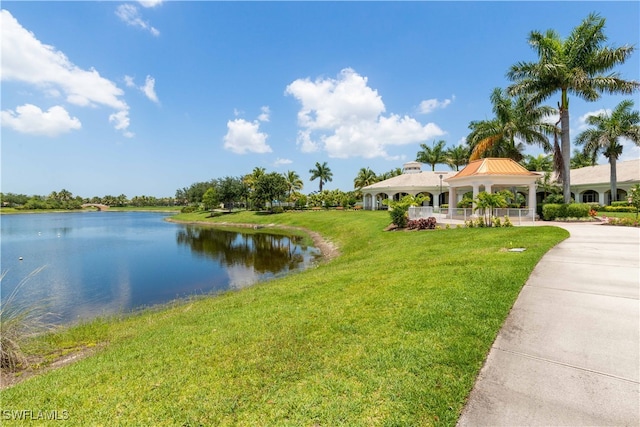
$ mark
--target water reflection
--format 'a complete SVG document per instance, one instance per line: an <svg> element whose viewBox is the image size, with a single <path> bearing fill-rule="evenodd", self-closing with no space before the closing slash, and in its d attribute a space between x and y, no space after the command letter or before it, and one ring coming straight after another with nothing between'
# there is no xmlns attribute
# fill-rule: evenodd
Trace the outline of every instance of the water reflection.
<svg viewBox="0 0 640 427"><path fill-rule="evenodd" d="M304 254L310 250L304 243L304 239L299 236L287 236L258 233L243 233L191 226L187 226L177 231L176 238L178 244L187 246L196 254L212 259L235 271L236 276L243 276L237 267L242 266L253 272L244 272L244 276L252 277L257 275L284 273L302 267L306 262ZM256 282L247 277L242 277L241 282ZM315 258L319 255L317 251L311 255Z"/></svg>

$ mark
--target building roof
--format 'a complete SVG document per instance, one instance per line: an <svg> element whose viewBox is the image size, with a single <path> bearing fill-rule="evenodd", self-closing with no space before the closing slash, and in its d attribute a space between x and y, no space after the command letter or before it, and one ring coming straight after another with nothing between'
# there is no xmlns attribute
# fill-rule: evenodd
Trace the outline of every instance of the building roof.
<svg viewBox="0 0 640 427"><path fill-rule="evenodd" d="M539 176L539 175L528 170L518 163L511 159L505 158L484 158L469 163L466 167L455 176L455 178L460 178L474 176L499 175L507 175L512 176L516 175L521 176Z"/></svg>
<svg viewBox="0 0 640 427"><path fill-rule="evenodd" d="M400 189L404 188L427 187L436 188L440 186L440 175L442 175L442 187L448 187L444 179L455 175L458 171L422 171L418 173L405 173L373 184L365 187L361 190L380 190L392 188L396 188Z"/></svg>
<svg viewBox="0 0 640 427"><path fill-rule="evenodd" d="M570 170L570 185L584 185L610 183L610 163L586 167ZM626 161L620 161L616 163L617 183L634 182L640 182L640 158Z"/></svg>

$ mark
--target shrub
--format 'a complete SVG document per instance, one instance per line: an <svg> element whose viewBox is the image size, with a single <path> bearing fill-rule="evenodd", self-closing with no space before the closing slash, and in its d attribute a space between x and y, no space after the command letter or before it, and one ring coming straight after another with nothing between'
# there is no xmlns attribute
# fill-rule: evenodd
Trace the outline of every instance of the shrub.
<svg viewBox="0 0 640 427"><path fill-rule="evenodd" d="M394 206L389 212L391 217L392 223L396 225L397 227L401 228L405 228L407 224L408 219L407 210L400 206Z"/></svg>
<svg viewBox="0 0 640 427"><path fill-rule="evenodd" d="M547 221L552 221L559 217L560 217L560 213L562 205L560 204L550 203L548 203L543 206L542 212L543 214L543 219Z"/></svg>
<svg viewBox="0 0 640 427"><path fill-rule="evenodd" d="M407 229L414 230L436 229L437 221L435 217L431 217L427 218L421 218L414 220L408 221L407 225Z"/></svg>
<svg viewBox="0 0 640 427"><path fill-rule="evenodd" d="M272 208L272 212L275 214L283 213L284 212L284 208L280 206L279 206Z"/></svg>
<svg viewBox="0 0 640 427"><path fill-rule="evenodd" d="M561 194L550 194L543 200L543 204L562 204L564 200L563 195Z"/></svg>
<svg viewBox="0 0 640 427"><path fill-rule="evenodd" d="M630 205L628 201L624 200L626 201L613 201L611 204L612 207L627 207Z"/></svg>
<svg viewBox="0 0 640 427"><path fill-rule="evenodd" d="M590 209L596 212L600 211L603 207L598 203L588 203Z"/></svg>
<svg viewBox="0 0 640 427"><path fill-rule="evenodd" d="M639 223L637 218L629 218L603 217L604 223L609 225L622 226L636 227L640 227L640 223Z"/></svg>
<svg viewBox="0 0 640 427"><path fill-rule="evenodd" d="M504 220L502 224L502 227L513 227L513 225L510 219L506 214L504 217Z"/></svg>
<svg viewBox="0 0 640 427"><path fill-rule="evenodd" d="M588 204L580 203L573 203L566 206L566 217L571 218L584 218L589 216L590 207Z"/></svg>
<svg viewBox="0 0 640 427"><path fill-rule="evenodd" d="M500 218L494 216L493 218L492 216L492 226L495 227L501 227L501 222Z"/></svg>
<svg viewBox="0 0 640 427"><path fill-rule="evenodd" d="M605 206L604 209L605 212L636 212L636 208L632 206L624 205L626 206Z"/></svg>
<svg viewBox="0 0 640 427"><path fill-rule="evenodd" d="M196 211L198 209L194 206L186 206L181 209L181 213L192 213Z"/></svg>

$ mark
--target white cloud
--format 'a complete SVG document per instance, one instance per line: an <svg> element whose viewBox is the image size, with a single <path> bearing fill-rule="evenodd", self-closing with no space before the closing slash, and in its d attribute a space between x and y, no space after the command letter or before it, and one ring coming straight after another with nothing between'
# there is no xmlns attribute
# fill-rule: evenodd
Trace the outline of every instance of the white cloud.
<svg viewBox="0 0 640 427"><path fill-rule="evenodd" d="M163 0L138 0L138 3L142 6L146 8L152 8L162 4L163 2Z"/></svg>
<svg viewBox="0 0 640 427"><path fill-rule="evenodd" d="M109 117L109 122L114 124L115 129L123 131L124 136L130 138L134 136L134 134L126 130L129 128L130 121L128 113L128 110L123 110L116 113L111 114Z"/></svg>
<svg viewBox="0 0 640 427"><path fill-rule="evenodd" d="M160 32L146 21L141 18L137 7L133 5L129 4L122 4L117 7L116 11L116 15L124 22L128 25L141 28L142 29L150 32L154 36L159 36Z"/></svg>
<svg viewBox="0 0 640 427"><path fill-rule="evenodd" d="M612 111L611 109L601 109L594 111L585 113L585 114L579 117L578 122L579 122L578 131L582 131L586 129L590 127L587 123L587 120L589 116L597 116L605 114L605 115L609 115L613 112Z"/></svg>
<svg viewBox="0 0 640 427"><path fill-rule="evenodd" d="M79 119L75 117L71 117L67 111L61 106L54 106L45 112L35 105L30 104L26 104L16 108L15 112L11 110L5 110L0 113L0 120L2 125L13 129L18 132L35 135L41 135L54 137L72 130L76 130L81 128L81 123Z"/></svg>
<svg viewBox="0 0 640 427"><path fill-rule="evenodd" d="M249 152L258 153L267 153L272 151L271 147L265 143L269 135L259 131L259 121L249 122L243 119L229 120L227 124L228 129L227 133L224 137L224 148L237 154L245 154Z"/></svg>
<svg viewBox="0 0 640 427"><path fill-rule="evenodd" d="M367 79L348 67L342 70L336 79L322 78L312 81L308 79L298 79L287 86L286 93L295 97L302 104L298 116L298 122L301 129L298 134L297 142L302 152L311 152L323 149L332 157L344 158L351 157L361 157L366 158L381 157L390 158L386 151L387 146L411 144L443 135L443 131L433 123L423 125L411 117L392 114L384 117L385 106L379 93L367 85Z"/></svg>
<svg viewBox="0 0 640 427"><path fill-rule="evenodd" d="M269 122L270 116L270 109L268 106L265 106L261 107L261 113L258 117L258 120L262 122Z"/></svg>
<svg viewBox="0 0 640 427"><path fill-rule="evenodd" d="M455 95L452 95L451 99L446 99L442 101L435 99L430 99L422 101L419 106L419 113L423 114L427 114L432 112L437 109L443 109L452 103L455 99Z"/></svg>
<svg viewBox="0 0 640 427"><path fill-rule="evenodd" d="M126 87L135 87L134 78L130 76L126 75L125 75L124 79Z"/></svg>
<svg viewBox="0 0 640 427"><path fill-rule="evenodd" d="M160 103L159 102L157 95L155 91L155 79L152 77L148 75L145 81L145 85L140 88L150 100L156 103Z"/></svg>
<svg viewBox="0 0 640 427"><path fill-rule="evenodd" d="M66 101L72 104L80 106L105 106L128 114L128 106L122 98L123 92L115 83L103 77L94 69L84 70L71 63L65 55L51 46L43 44L30 32L23 28L15 18L6 10L1 10L0 17L2 36L1 77L3 81L17 81L29 84L42 91L49 96L59 94L66 96ZM121 128L125 133L127 128Z"/></svg>
<svg viewBox="0 0 640 427"><path fill-rule="evenodd" d="M278 167L284 165L292 164L293 162L293 161L289 159L277 158L275 162L274 163L274 167Z"/></svg>

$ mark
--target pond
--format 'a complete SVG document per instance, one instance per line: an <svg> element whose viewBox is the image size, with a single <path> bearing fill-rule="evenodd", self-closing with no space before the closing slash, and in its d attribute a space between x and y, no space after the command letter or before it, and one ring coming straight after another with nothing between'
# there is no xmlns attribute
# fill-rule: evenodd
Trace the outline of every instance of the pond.
<svg viewBox="0 0 640 427"><path fill-rule="evenodd" d="M306 268L318 260L321 254L317 248L306 246L302 237L251 232L237 232L168 222L164 220L168 214L144 212L81 212L63 213L2 215L0 263L3 275L0 285L3 307L37 308L53 314L46 320L55 323L66 323L119 313L125 313L143 307L166 303L175 299L246 287L258 282Z"/></svg>

